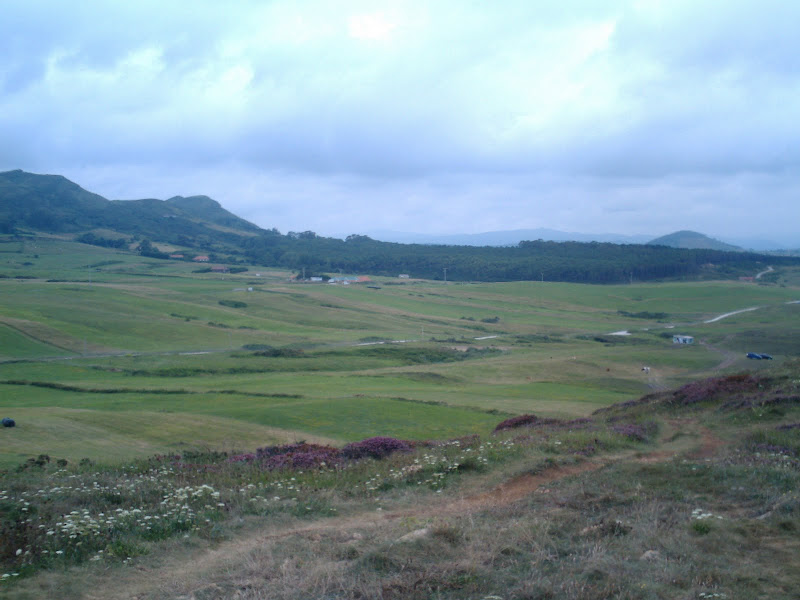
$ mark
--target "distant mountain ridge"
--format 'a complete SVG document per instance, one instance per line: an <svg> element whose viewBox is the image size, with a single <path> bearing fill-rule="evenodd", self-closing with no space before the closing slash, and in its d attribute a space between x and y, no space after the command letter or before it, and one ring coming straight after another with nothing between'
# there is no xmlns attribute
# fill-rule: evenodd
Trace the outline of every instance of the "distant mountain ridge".
<svg viewBox="0 0 800 600"><path fill-rule="evenodd" d="M519 242L537 240L556 241L601 242L624 244L642 244L648 242L653 235L627 235L610 233L590 234L567 232L545 228L494 231L471 234L424 234L383 230L366 233L372 238L383 242L477 246L516 246Z"/></svg>
<svg viewBox="0 0 800 600"><path fill-rule="evenodd" d="M658 245L676 248L695 249L709 249L727 251L744 251L744 249L738 246L731 245L697 232L686 230L681 230L649 241L647 245Z"/></svg>
<svg viewBox="0 0 800 600"><path fill-rule="evenodd" d="M167 200L107 200L60 176L11 171L0 174L0 232L25 235L54 234L83 243L127 251L134 248L143 256L168 260L171 249L187 249L184 258L192 258L191 252L208 255L213 262L246 263L278 267L306 275L332 273L365 273L393 277L403 273L415 278L455 281L556 281L603 284L681 278L728 278L753 275L768 265L800 265L798 258L710 249L595 241L546 241L541 239L549 230L520 230L514 236L535 238L497 246L406 244L378 241L364 235L348 235L345 240L321 236L312 231L281 233L274 229L263 229L225 210L219 203L205 196L173 197Z"/></svg>
<svg viewBox="0 0 800 600"><path fill-rule="evenodd" d="M737 251L746 250L763 251L796 248L800 243L800 234L797 240L786 239L778 241L753 237L730 238L727 243L693 232L678 232L654 239L653 235L642 234L630 235L614 233L588 233L570 232L546 228L492 231L470 234L427 234L386 230L377 230L366 232L371 238L386 242L410 244L480 246L513 246L522 241L538 240L564 242L568 241L625 244L642 244L655 243L672 247L713 248L723 249L726 244L728 250ZM690 233L695 236L702 236L711 246L700 245L694 246L673 246L668 237L682 233ZM346 235L334 235L333 237L344 239ZM663 242L655 242L663 238L668 238Z"/></svg>

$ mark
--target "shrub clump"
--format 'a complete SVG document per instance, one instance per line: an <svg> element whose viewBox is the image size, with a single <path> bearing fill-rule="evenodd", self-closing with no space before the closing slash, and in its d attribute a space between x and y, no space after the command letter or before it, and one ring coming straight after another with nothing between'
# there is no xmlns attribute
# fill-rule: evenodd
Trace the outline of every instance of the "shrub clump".
<svg viewBox="0 0 800 600"><path fill-rule="evenodd" d="M525 414L507 419L497 425L494 430L495 432L512 429L523 427L528 427L540 423L542 419L532 414Z"/></svg>
<svg viewBox="0 0 800 600"><path fill-rule="evenodd" d="M301 442L290 444L258 448L255 453L246 453L234 455L226 460L230 463L253 463L267 470L283 470L310 469L336 466L348 460L355 460L366 458L382 459L397 451L409 451L414 447L413 443L389 437L374 437L349 444L341 449L335 447Z"/></svg>
<svg viewBox="0 0 800 600"><path fill-rule="evenodd" d="M348 444L342 450L343 456L349 459L359 459L369 457L377 459L381 459L399 451L406 452L411 450L413 446L409 442L389 437L379 436Z"/></svg>
<svg viewBox="0 0 800 600"><path fill-rule="evenodd" d="M563 420L552 418L541 418L531 414L524 414L504 420L495 427L494 432L524 427L529 428L543 426L554 427L560 429L585 429L593 425L593 421L588 418L581 418L570 420Z"/></svg>
<svg viewBox="0 0 800 600"><path fill-rule="evenodd" d="M334 447L300 442L292 444L260 448L256 450L255 458L266 470L300 469L319 468L325 466L332 466L340 462L342 457L342 451Z"/></svg>
<svg viewBox="0 0 800 600"><path fill-rule="evenodd" d="M223 306L235 308L245 308L248 306L245 302L233 300L220 300L218 303Z"/></svg>
<svg viewBox="0 0 800 600"><path fill-rule="evenodd" d="M646 441L650 434L654 432L656 425L653 423L648 423L643 425L635 424L621 424L610 427L612 431L631 440L641 442Z"/></svg>
<svg viewBox="0 0 800 600"><path fill-rule="evenodd" d="M673 393L672 403L684 405L694 404L722 396L729 397L735 394L750 393L757 392L762 383L762 379L748 374L742 374L711 378L686 384Z"/></svg>
<svg viewBox="0 0 800 600"><path fill-rule="evenodd" d="M299 358L304 356L304 352L302 349L288 348L270 348L262 350L253 353L253 356L276 358Z"/></svg>
<svg viewBox="0 0 800 600"><path fill-rule="evenodd" d="M790 430L800 428L800 423L792 423L790 424L785 424L777 427L776 429L780 431L786 430Z"/></svg>

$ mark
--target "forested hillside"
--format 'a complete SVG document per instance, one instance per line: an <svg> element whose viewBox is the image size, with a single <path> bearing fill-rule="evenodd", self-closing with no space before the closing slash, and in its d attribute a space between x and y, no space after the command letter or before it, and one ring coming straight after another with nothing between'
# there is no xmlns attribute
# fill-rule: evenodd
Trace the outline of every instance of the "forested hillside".
<svg viewBox="0 0 800 600"><path fill-rule="evenodd" d="M234 251L240 244L243 236L254 235L261 231L259 227L226 211L215 201L205 196L185 198L178 196L165 201L153 199L122 201L112 201L87 191L62 176L32 174L17 170L0 173L0 231L8 233L28 229L51 233L73 233L77 238L90 233L83 241L107 246L118 238L106 238L91 231L100 229L138 238L143 238L191 247L205 248L221 244Z"/></svg>
<svg viewBox="0 0 800 600"><path fill-rule="evenodd" d="M344 241L316 236L313 232L287 235L266 232L262 235L245 240L245 252L252 262L280 265L297 270L305 269L306 274L343 271L393 275L407 273L413 277L462 281L498 281L541 280L592 283L618 283L632 280L651 280L667 278L727 277L756 272L767 258L758 254L694 249L680 249L658 246L570 242L532 241L521 242L517 247L484 247L402 244L379 242L364 236L352 235ZM797 259L770 257L772 263L798 264Z"/></svg>
<svg viewBox="0 0 800 600"><path fill-rule="evenodd" d="M799 257L782 257L709 249L690 249L651 245L538 241L524 241L513 247L486 247L388 243L377 241L362 235L349 235L345 240L322 237L311 231L282 234L275 229L263 229L225 210L218 202L205 196L175 197L165 201L153 199L110 201L58 175L37 175L17 170L0 173L0 232L21 235L43 233L65 235L83 243L120 248L138 247L140 252L156 257L169 258L159 251L159 243L186 250L207 253L217 262L247 262L290 269L307 274L363 273L394 276L403 273L415 278L463 281L503 281L540 280L589 283L612 283L681 278L730 278L762 271L767 262L775 266L800 264Z"/></svg>

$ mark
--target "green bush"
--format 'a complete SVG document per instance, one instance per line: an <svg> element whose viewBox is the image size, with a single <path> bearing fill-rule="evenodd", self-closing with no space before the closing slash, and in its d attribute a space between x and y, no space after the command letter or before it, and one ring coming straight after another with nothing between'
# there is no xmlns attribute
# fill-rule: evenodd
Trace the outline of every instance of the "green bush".
<svg viewBox="0 0 800 600"><path fill-rule="evenodd" d="M234 308L246 308L248 305L244 302L232 300L220 300L218 303L223 306Z"/></svg>

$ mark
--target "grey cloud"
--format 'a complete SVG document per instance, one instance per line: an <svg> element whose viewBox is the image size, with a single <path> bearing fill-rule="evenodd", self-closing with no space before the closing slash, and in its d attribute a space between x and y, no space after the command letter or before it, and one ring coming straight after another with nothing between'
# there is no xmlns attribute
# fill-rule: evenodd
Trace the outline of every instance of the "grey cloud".
<svg viewBox="0 0 800 600"><path fill-rule="evenodd" d="M112 197L210 194L263 226L336 232L375 224L394 229L466 231L526 227L665 233L664 227L716 226L746 231L752 222L747 204L768 189L774 205L765 214L797 216L796 196L800 180L800 92L794 24L800 21L800 5L772 0L756 6L749 2L508 2L500 8L453 1L374 4L367 2L238 2L223 6L213 2L75 3L34 0L8 7L0 24L0 167L81 174L76 181ZM388 39L360 38L348 29L350 15L378 14L387 20Z"/></svg>

